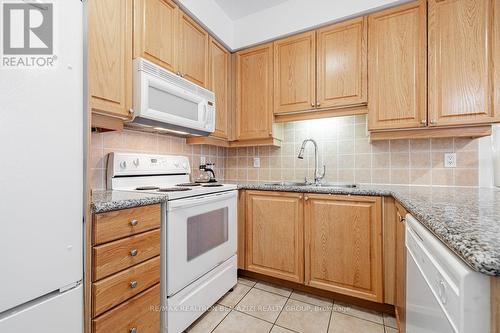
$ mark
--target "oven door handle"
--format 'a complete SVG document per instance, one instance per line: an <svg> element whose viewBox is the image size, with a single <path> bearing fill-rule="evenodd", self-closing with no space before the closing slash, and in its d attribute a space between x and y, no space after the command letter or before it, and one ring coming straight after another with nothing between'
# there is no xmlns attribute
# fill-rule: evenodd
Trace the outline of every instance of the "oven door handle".
<svg viewBox="0 0 500 333"><path fill-rule="evenodd" d="M237 191L231 190L232 191L218 193L207 195L188 198L176 200L168 201L168 206L167 210L170 211L186 207L191 207L199 205L203 205L215 202L218 202L237 197Z"/></svg>

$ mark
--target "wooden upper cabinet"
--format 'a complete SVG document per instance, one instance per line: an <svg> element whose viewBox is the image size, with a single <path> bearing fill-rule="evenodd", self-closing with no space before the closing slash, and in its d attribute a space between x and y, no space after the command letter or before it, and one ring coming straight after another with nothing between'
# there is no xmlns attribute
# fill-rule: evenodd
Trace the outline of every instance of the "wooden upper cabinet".
<svg viewBox="0 0 500 333"><path fill-rule="evenodd" d="M246 213L246 237L247 241L246 252L246 269L255 272L299 283L303 282L303 269L304 265L303 258L303 215L302 194L298 193L255 191L247 191Z"/></svg>
<svg viewBox="0 0 500 333"><path fill-rule="evenodd" d="M209 44L209 37L208 33L186 14L180 11L179 24L179 54L178 69L182 76L196 84L204 87L208 87L208 58L209 54L208 50Z"/></svg>
<svg viewBox="0 0 500 333"><path fill-rule="evenodd" d="M269 43L241 51L236 53L236 139L238 140L272 138L273 109L273 44Z"/></svg>
<svg viewBox="0 0 500 333"><path fill-rule="evenodd" d="M320 108L328 108L350 106L358 105L367 103L367 21L366 17L361 17L317 30L317 95L316 106Z"/></svg>
<svg viewBox="0 0 500 333"><path fill-rule="evenodd" d="M311 31L274 42L274 114L307 110L315 107L316 100L315 93L316 93L315 60L316 49L315 44L315 32Z"/></svg>
<svg viewBox="0 0 500 333"><path fill-rule="evenodd" d="M228 127L229 87L230 53L214 39L210 36L209 45L209 83L208 88L215 93L216 101L216 113L215 132L211 135L226 139L228 138Z"/></svg>
<svg viewBox="0 0 500 333"><path fill-rule="evenodd" d="M305 283L310 286L377 302L383 302L382 255L382 225L381 198L376 197L329 195L306 194L305 201Z"/></svg>
<svg viewBox="0 0 500 333"><path fill-rule="evenodd" d="M128 118L132 102L132 0L111 0L107 1L92 0L88 1L88 72L89 106L93 112L123 118Z"/></svg>
<svg viewBox="0 0 500 333"><path fill-rule="evenodd" d="M369 112L369 130L412 128L426 126L426 107L427 103L426 94L426 61L427 57L426 40L427 23L426 14L426 1L422 0L382 11L369 16L369 60L369 100L368 104Z"/></svg>
<svg viewBox="0 0 500 333"><path fill-rule="evenodd" d="M167 0L134 0L134 58L141 57L172 71L176 70L176 34L178 18L178 8L173 1Z"/></svg>
<svg viewBox="0 0 500 333"><path fill-rule="evenodd" d="M430 126L437 126L486 123L499 119L498 110L494 109L493 103L494 99L493 92L495 82L493 66L500 58L497 49L496 58L494 47L498 49L500 41L499 30L495 33L495 20L500 21L497 16L500 9L500 0L429 0L428 4L429 16L428 38L429 52L429 108Z"/></svg>

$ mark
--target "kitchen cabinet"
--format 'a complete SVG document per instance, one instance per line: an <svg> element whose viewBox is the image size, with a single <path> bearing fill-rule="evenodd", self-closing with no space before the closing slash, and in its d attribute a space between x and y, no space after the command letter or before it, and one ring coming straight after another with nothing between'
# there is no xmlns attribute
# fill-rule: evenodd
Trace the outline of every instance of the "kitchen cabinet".
<svg viewBox="0 0 500 333"><path fill-rule="evenodd" d="M412 128L425 127L427 123L426 112L426 60L427 56L426 41L426 27L427 23L426 10L426 1L419 1L405 5L399 6L370 15L368 20L369 32L369 60L369 99L368 103L369 113L368 119L370 130Z"/></svg>
<svg viewBox="0 0 500 333"><path fill-rule="evenodd" d="M178 7L173 1L167 0L134 0L134 58L141 57L150 61L171 71L175 71L177 67L176 58L176 45L177 37L176 37L178 21Z"/></svg>
<svg viewBox="0 0 500 333"><path fill-rule="evenodd" d="M306 194L304 214L305 218L305 285L368 300L378 302L383 302L382 247L382 221L381 198L377 197L313 194Z"/></svg>
<svg viewBox="0 0 500 333"><path fill-rule="evenodd" d="M460 125L488 123L500 120L499 111L495 109L494 96L494 87L500 83L494 80L494 67L500 56L497 45L500 41L499 30L495 31L495 19L498 26L500 20L496 15L500 7L500 0L429 0L428 9L429 85L429 126L436 126Z"/></svg>
<svg viewBox="0 0 500 333"><path fill-rule="evenodd" d="M252 140L256 143L263 139L271 139L280 135L278 130L273 128L273 43L269 43L241 51L236 52L236 141Z"/></svg>
<svg viewBox="0 0 500 333"><path fill-rule="evenodd" d="M303 283L303 256L304 252L303 243L303 213L302 194L297 193L254 191L246 191L246 266L247 270L290 281Z"/></svg>
<svg viewBox="0 0 500 333"><path fill-rule="evenodd" d="M337 108L365 104L367 103L367 21L366 17L360 17L317 30L317 91L316 108Z"/></svg>
<svg viewBox="0 0 500 333"><path fill-rule="evenodd" d="M88 38L87 42L88 46L88 99L89 107L92 113L92 125L97 127L96 122L103 119L103 116L127 119L132 103L132 0L111 0L107 1L89 0L88 5Z"/></svg>
<svg viewBox="0 0 500 333"><path fill-rule="evenodd" d="M214 38L210 37L209 44L209 89L215 93L216 101L215 131L212 136L224 139L228 139L228 115L229 109L230 59L230 53L220 44Z"/></svg>
<svg viewBox="0 0 500 333"><path fill-rule="evenodd" d="M311 31L283 39L274 42L274 114L307 110L316 107L316 75L315 70L316 39L315 32Z"/></svg>
<svg viewBox="0 0 500 333"><path fill-rule="evenodd" d="M207 32L185 13L180 10L179 21L178 48L179 52L178 69L182 77L183 77L203 87L207 87L208 83L208 46L209 36Z"/></svg>
<svg viewBox="0 0 500 333"><path fill-rule="evenodd" d="M406 320L405 322L406 314L406 257L405 234L406 227L405 222L405 218L407 211L398 203L396 203L396 270L396 286L395 309L398 325L401 333L406 332Z"/></svg>

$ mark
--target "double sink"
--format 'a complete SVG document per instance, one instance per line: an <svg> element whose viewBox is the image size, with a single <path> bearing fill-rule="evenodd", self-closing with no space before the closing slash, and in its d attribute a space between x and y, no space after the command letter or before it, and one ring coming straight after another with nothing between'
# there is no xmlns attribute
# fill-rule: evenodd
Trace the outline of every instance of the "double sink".
<svg viewBox="0 0 500 333"><path fill-rule="evenodd" d="M289 186L320 187L330 187L349 188L356 188L357 186L356 184L342 183L322 183L318 184L306 182L297 182L283 181L281 182L275 182L265 183L265 185L272 186Z"/></svg>

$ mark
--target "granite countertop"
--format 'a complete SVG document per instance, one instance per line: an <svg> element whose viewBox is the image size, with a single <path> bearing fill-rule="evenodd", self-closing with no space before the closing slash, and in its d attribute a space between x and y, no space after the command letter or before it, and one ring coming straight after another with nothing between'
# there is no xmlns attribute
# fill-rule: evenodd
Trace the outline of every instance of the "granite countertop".
<svg viewBox="0 0 500 333"><path fill-rule="evenodd" d="M92 197L91 208L94 213L101 213L110 211L123 209L155 204L166 202L169 197L165 194L143 193L124 191L102 190L94 190L92 193Z"/></svg>
<svg viewBox="0 0 500 333"><path fill-rule="evenodd" d="M406 208L412 215L473 269L484 274L495 276L500 276L500 189L486 188L394 186L380 185L360 186L356 188L327 188L329 187L267 185L260 183L238 183L238 189L300 192L384 196L392 196Z"/></svg>

